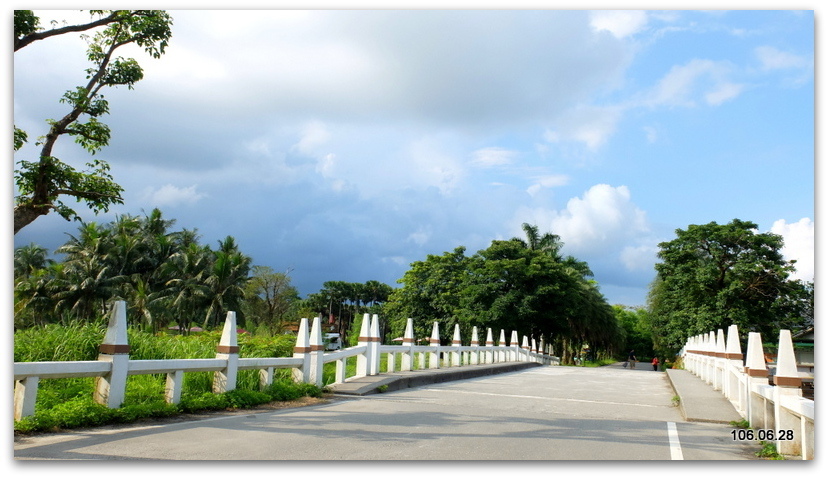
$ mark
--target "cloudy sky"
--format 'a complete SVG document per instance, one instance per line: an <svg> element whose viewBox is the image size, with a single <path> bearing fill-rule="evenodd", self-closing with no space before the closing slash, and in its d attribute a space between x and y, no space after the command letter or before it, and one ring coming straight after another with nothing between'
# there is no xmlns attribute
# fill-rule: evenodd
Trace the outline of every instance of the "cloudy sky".
<svg viewBox="0 0 828 478"><path fill-rule="evenodd" d="M565 252L588 262L609 302L643 306L659 242L673 239L677 227L738 219L756 222L760 231L784 235L786 257L798 260L798 278L814 279L814 14L810 11L443 11L290 11L174 10L174 34L167 54L157 61L135 52L146 73L134 90L108 90L112 143L98 156L110 162L115 179L125 188L125 203L96 218L84 212L85 219L107 222L119 214L141 214L157 207L180 228L196 228L209 246L231 234L256 264L289 271L302 295L318 291L326 280L361 282L374 279L394 285L414 261L464 245L471 254L497 240L520 236L525 221L562 237ZM64 91L83 82L85 65L83 41L76 37L38 42L13 55L14 123L36 137L44 132L44 119L61 117L66 109L57 101ZM37 220L14 237L15 247L33 242L55 249L78 227L52 214ZM80 166L87 156L64 138L57 153L63 160ZM46 16L70 19L70 12L44 12ZM24 149L14 159L33 158L34 149Z"/></svg>

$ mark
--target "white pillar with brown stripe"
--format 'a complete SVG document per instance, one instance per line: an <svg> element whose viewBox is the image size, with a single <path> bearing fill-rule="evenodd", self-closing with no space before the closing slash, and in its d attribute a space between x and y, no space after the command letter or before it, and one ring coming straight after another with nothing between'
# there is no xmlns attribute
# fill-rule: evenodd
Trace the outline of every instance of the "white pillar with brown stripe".
<svg viewBox="0 0 828 478"><path fill-rule="evenodd" d="M99 347L98 361L110 362L110 371L106 375L95 378L95 386L94 399L96 403L103 404L110 408L119 408L125 397L126 384L129 365L129 348L127 337L126 306L125 301L115 301L110 315L107 329L103 343Z"/></svg>
<svg viewBox="0 0 828 478"><path fill-rule="evenodd" d="M472 347L472 351L470 353L470 364L476 365L480 363L480 357L479 344L478 331L477 326L473 326L470 346Z"/></svg>
<svg viewBox="0 0 828 478"><path fill-rule="evenodd" d="M222 393L236 389L236 382L238 367L239 350L237 339L236 314L230 310L227 314L221 338L217 350L216 358L226 360L227 364L225 368L214 372L213 383L213 393Z"/></svg>
<svg viewBox="0 0 828 478"><path fill-rule="evenodd" d="M752 392L754 388L768 386L768 375L762 346L761 335L757 332L750 332L748 337L747 356L745 367L745 371L748 376L747 381L748 411L748 420L751 426L756 429L765 428L765 405L763 397Z"/></svg>
<svg viewBox="0 0 828 478"><path fill-rule="evenodd" d="M461 366L460 350L461 344L460 332L460 328L459 323L456 323L454 329L454 333L452 341L452 345L455 349L451 350L451 366Z"/></svg>
<svg viewBox="0 0 828 478"><path fill-rule="evenodd" d="M716 337L714 354L713 357L714 367L713 386L714 390L723 390L724 376L724 371L726 366L725 351L726 350L725 343L724 333L723 329L718 329Z"/></svg>
<svg viewBox="0 0 828 478"><path fill-rule="evenodd" d="M494 343L491 328L487 328L487 336L485 345L486 349L484 356L484 363L489 364L493 363L494 357L493 351Z"/></svg>
<svg viewBox="0 0 828 478"><path fill-rule="evenodd" d="M301 358L305 361L301 367L292 369L294 382L309 383L310 371L310 348L308 326L308 318L301 318L295 346L293 353L293 358Z"/></svg>
<svg viewBox="0 0 828 478"><path fill-rule="evenodd" d="M381 355L379 349L380 342L379 325L379 319L377 314L372 314L369 330L369 348L370 352L369 357L369 362L368 375L379 375Z"/></svg>
<svg viewBox="0 0 828 478"><path fill-rule="evenodd" d="M370 351L369 343L370 341L370 314L364 313L360 329L360 334L358 340L358 346L366 346L366 350L363 354L357 355L356 376L362 377L367 376L369 371Z"/></svg>
<svg viewBox="0 0 828 478"><path fill-rule="evenodd" d="M789 412L782 406L783 397L802 397L801 380L797 367L790 330L780 330L776 366L776 372L773 377L774 385L774 400L775 430L793 430L793 440L782 439L776 441L778 453L790 455L801 455L802 442L801 423L800 417Z"/></svg>
<svg viewBox="0 0 828 478"><path fill-rule="evenodd" d="M509 346L510 350L510 361L519 361L518 350L519 345L518 340L518 336L517 331L513 330L511 333Z"/></svg>
<svg viewBox="0 0 828 478"><path fill-rule="evenodd" d="M313 319L309 339L310 350L309 373L308 382L316 385L320 387L323 385L323 366L324 342L322 338L321 325L321 317L318 316Z"/></svg>
<svg viewBox="0 0 828 478"><path fill-rule="evenodd" d="M438 322L435 321L433 325L432 334L429 343L431 349L429 353L428 368L433 369L440 368L440 344L439 327Z"/></svg>
<svg viewBox="0 0 828 478"><path fill-rule="evenodd" d="M410 371L413 369L414 357L414 353L413 349L414 345L413 322L413 318L408 318L407 321L402 344L404 347L408 347L408 349L402 353L401 367L401 371Z"/></svg>
<svg viewBox="0 0 828 478"><path fill-rule="evenodd" d="M725 394L736 407L739 412L743 414L747 411L746 398L743 387L739 386L740 382L738 372L743 372L743 356L740 343L737 326L733 324L728 328L725 355L727 362L727 370L725 382Z"/></svg>

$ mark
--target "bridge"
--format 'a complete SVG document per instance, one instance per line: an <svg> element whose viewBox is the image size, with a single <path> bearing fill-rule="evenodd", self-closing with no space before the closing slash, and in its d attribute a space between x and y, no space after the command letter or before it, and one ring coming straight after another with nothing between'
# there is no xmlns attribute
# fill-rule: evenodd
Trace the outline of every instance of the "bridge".
<svg viewBox="0 0 828 478"><path fill-rule="evenodd" d="M376 338L375 321L364 320L358 347L325 354L316 320L309 334L304 321L293 357L278 359L239 359L235 342L235 317L229 313L215 359L160 361L129 361L123 308L115 307L101 352L103 366L77 365L81 372L50 367L51 363L15 363L15 412L23 414L30 406L39 379L75 372L100 377L96 400L117 407L119 374L168 373L167 400L180 398L180 375L189 370L213 370L216 391L232 388L236 369L259 368L263 382L272 377L272 368L292 368L296 379L317 383L322 364L358 354L357 376L346 378L338 372L332 399L323 404L293 409L228 412L144 426L113 427L14 439L16 459L227 460L753 460L761 432L791 457L813 459L813 401L796 397L793 385L785 385L785 374L790 374L783 332L774 385L761 381L760 365L750 360L755 349L747 351L749 368L731 366L740 360L722 334L691 338L682 353L688 366L685 370L624 369L620 364L599 368L561 367L546 347L514 340L507 344L503 333L496 346L488 330L485 344L461 345L459 338L450 346L440 348L439 343L417 346L408 330L403 346L382 346ZM380 374L378 364L381 355L403 354L401 369ZM729 423L746 417L756 429L753 436Z"/></svg>

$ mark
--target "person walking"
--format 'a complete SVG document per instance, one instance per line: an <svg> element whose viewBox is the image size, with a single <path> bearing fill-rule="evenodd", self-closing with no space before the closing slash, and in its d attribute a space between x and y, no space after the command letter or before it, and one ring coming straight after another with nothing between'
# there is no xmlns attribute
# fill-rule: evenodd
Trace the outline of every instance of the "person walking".
<svg viewBox="0 0 828 478"><path fill-rule="evenodd" d="M653 359L651 363L653 367L653 371L657 371L658 369L659 361L657 357L653 357Z"/></svg>
<svg viewBox="0 0 828 478"><path fill-rule="evenodd" d="M637 359L636 358L634 354L634 350L630 350L628 357L628 361L630 366L630 369L635 369L635 363Z"/></svg>

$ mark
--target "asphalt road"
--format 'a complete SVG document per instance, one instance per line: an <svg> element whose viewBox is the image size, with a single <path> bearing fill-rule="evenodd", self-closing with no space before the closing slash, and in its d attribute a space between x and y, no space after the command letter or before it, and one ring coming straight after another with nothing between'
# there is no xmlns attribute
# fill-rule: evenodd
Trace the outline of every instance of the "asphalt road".
<svg viewBox="0 0 828 478"><path fill-rule="evenodd" d="M104 460L675 460L754 460L755 445L733 441L729 425L684 422L672 400L673 392L664 373L614 368L537 367L523 371L356 398L336 399L326 404L275 411L223 414L204 419L139 427L123 427L16 438L13 451L16 459Z"/></svg>

